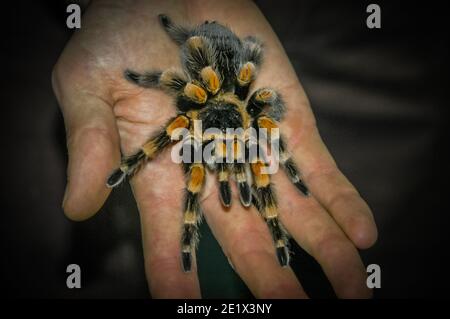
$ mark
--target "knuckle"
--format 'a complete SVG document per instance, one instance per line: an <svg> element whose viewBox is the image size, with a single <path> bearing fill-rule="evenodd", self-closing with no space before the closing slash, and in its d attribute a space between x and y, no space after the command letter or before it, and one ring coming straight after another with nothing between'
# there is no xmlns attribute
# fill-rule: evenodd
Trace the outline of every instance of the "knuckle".
<svg viewBox="0 0 450 319"><path fill-rule="evenodd" d="M305 180L309 183L314 183L319 180L323 178L333 178L337 175L338 171L337 167L333 163L329 163L323 164L324 163L320 163L316 165L315 165L311 171L304 176Z"/></svg>
<svg viewBox="0 0 450 319"><path fill-rule="evenodd" d="M233 261L240 260L244 260L255 255L268 254L268 248L271 248L270 243L266 239L262 231L254 227L255 225L251 224L240 227L233 236L228 249L223 250L226 256ZM250 237L253 240L249 240Z"/></svg>
<svg viewBox="0 0 450 319"><path fill-rule="evenodd" d="M359 194L353 187L349 186L345 186L338 189L340 190L336 192L332 195L331 195L327 201L327 205L330 211L331 210L332 211L341 206L352 201L358 200L362 200L362 199Z"/></svg>
<svg viewBox="0 0 450 319"><path fill-rule="evenodd" d="M328 233L323 235L317 241L314 248L314 254L318 260L330 261L334 262L342 259L348 254L349 248L351 248L350 244L348 240L343 234L333 233Z"/></svg>
<svg viewBox="0 0 450 319"><path fill-rule="evenodd" d="M110 131L106 128L97 126L89 127L73 128L67 129L67 143L69 151L75 146L77 147L77 151L87 154L90 152L93 153L106 151L111 149L112 141Z"/></svg>
<svg viewBox="0 0 450 319"><path fill-rule="evenodd" d="M181 263L181 262L177 256L156 256L152 258L149 258L147 263L146 264L146 268L147 274L152 273L163 274L161 273L169 272L180 267Z"/></svg>

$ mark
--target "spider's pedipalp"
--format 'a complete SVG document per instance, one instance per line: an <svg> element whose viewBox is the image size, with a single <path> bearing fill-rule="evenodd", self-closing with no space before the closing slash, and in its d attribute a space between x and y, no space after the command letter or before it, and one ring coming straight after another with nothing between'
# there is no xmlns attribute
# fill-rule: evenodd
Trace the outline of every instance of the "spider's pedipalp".
<svg viewBox="0 0 450 319"><path fill-rule="evenodd" d="M219 191L220 197L222 204L226 207L230 207L231 205L231 201L232 197L231 188L229 182L229 178L230 168L228 164L224 162L222 163L218 163L217 166L218 175L219 183Z"/></svg>
<svg viewBox="0 0 450 319"><path fill-rule="evenodd" d="M185 198L183 218L183 225L181 242L182 250L182 256L181 254L183 271L188 272L191 270L192 264L192 254L195 252L198 241L198 225L201 219L201 210L199 202L199 196L204 184L205 176L205 170L203 164L200 163L188 164L184 166L187 174L187 184Z"/></svg>
<svg viewBox="0 0 450 319"><path fill-rule="evenodd" d="M243 206L248 207L251 205L252 196L250 187L247 179L247 175L245 169L245 164L241 163L235 163L234 165L234 169L238 187L240 198L240 200Z"/></svg>
<svg viewBox="0 0 450 319"><path fill-rule="evenodd" d="M229 183L230 175L233 174L233 166L232 162L227 162L227 153L228 155L227 145L232 145L234 144L224 141L217 141L215 145L215 156L217 161L216 168L218 176L219 184L219 191L220 197L222 204L226 207L230 207L232 200L232 193L231 188ZM241 183L245 182L241 176ZM244 188L244 185L241 187Z"/></svg>
<svg viewBox="0 0 450 319"><path fill-rule="evenodd" d="M251 205L251 200L252 198L250 186L248 182L246 168L245 158L246 154L245 149L246 146L244 142L238 139L233 142L233 147L234 163L233 168L234 166L234 172L239 192L241 202L243 206L248 207Z"/></svg>

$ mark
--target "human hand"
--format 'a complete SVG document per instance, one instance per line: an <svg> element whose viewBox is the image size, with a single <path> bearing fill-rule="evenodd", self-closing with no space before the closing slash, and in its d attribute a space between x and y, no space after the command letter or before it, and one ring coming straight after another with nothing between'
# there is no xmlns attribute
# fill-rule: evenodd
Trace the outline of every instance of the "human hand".
<svg viewBox="0 0 450 319"><path fill-rule="evenodd" d="M302 197L282 172L274 175L273 179L279 194L279 208L281 221L296 241L319 262L339 297L367 297L371 293L365 285L366 273L356 248L369 248L376 240L376 228L370 210L355 189L341 173L321 140L306 96L278 40L261 14L251 2L236 2L216 3L199 1L158 3L139 1L94 1L83 17L82 29L73 36L56 65L53 78L54 89L64 115L69 153L68 183L63 204L65 213L73 220L83 220L95 214L103 204L110 191L105 185L106 178L120 161L120 149L127 156L139 148L153 132L175 113L171 97L158 90L138 88L123 79L123 70L130 69L140 71L168 68L178 64L178 48L167 36L158 23L157 14L165 13L178 22L185 21L188 16L193 24L213 19L229 25L239 36L256 35L265 43L265 61L252 88L271 87L282 94L288 108L281 130L287 138L290 150L303 173L304 179L313 196ZM156 297L200 297L200 291L195 263L192 272L183 274L180 261L181 213L184 180L182 170L170 160L170 149L148 164L130 181L139 208L142 227L146 271L152 295ZM245 209L235 200L230 210L225 210L220 203L215 179L209 176L203 191L202 206L205 218L222 248L237 272L257 297L306 297L291 268L281 268L277 261L268 229L255 209Z"/></svg>

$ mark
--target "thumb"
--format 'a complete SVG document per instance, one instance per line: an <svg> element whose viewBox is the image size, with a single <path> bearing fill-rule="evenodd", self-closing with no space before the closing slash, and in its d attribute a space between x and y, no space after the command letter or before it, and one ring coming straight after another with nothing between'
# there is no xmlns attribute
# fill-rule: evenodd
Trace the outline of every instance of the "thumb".
<svg viewBox="0 0 450 319"><path fill-rule="evenodd" d="M110 105L101 98L81 90L73 90L60 82L55 71L52 80L55 93L64 117L66 131L69 160L67 172L67 184L62 206L67 217L78 221L86 219L94 215L102 206L111 191L106 186L106 178L119 161L120 157L118 132L116 127L115 118Z"/></svg>

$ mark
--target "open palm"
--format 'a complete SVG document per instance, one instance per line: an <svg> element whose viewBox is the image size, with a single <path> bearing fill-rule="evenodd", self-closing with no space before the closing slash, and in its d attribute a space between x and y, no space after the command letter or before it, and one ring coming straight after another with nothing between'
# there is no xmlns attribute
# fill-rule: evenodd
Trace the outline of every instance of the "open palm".
<svg viewBox="0 0 450 319"><path fill-rule="evenodd" d="M82 29L73 36L56 65L53 76L54 89L65 118L69 153L68 183L63 205L66 215L75 220L83 220L98 211L110 193L105 184L106 178L120 161L120 153L127 155L135 151L175 113L172 98L161 91L134 86L124 79L123 72L126 68L141 71L179 66L177 46L168 38L158 24L157 14L165 12L176 21L184 21L188 15L195 24L207 19L225 22L240 36L257 35L265 44L265 62L252 88L272 87L283 95L287 106L287 115L281 125L281 130L287 138L291 153L301 169L312 196L304 198L281 171L272 177L278 194L280 219L294 239L319 262L339 297L365 297L371 295L365 284L365 270L356 248L368 248L376 241L376 230L370 210L354 188L338 169L321 140L305 94L281 46L267 23L251 2L240 4L237 15L234 0L223 4L191 2L187 5L182 3L118 2L92 2L83 19ZM142 227L146 270L152 295L158 297L200 297L200 292L195 264L191 273L183 273L180 258L180 247L184 178L181 168L171 160L169 148L145 166L130 182L139 208ZM240 205L235 187L231 209L225 209L220 202L215 178L208 175L201 202L204 217L236 271L257 297L306 297L292 269L279 266L268 229L255 208L245 208Z"/></svg>

